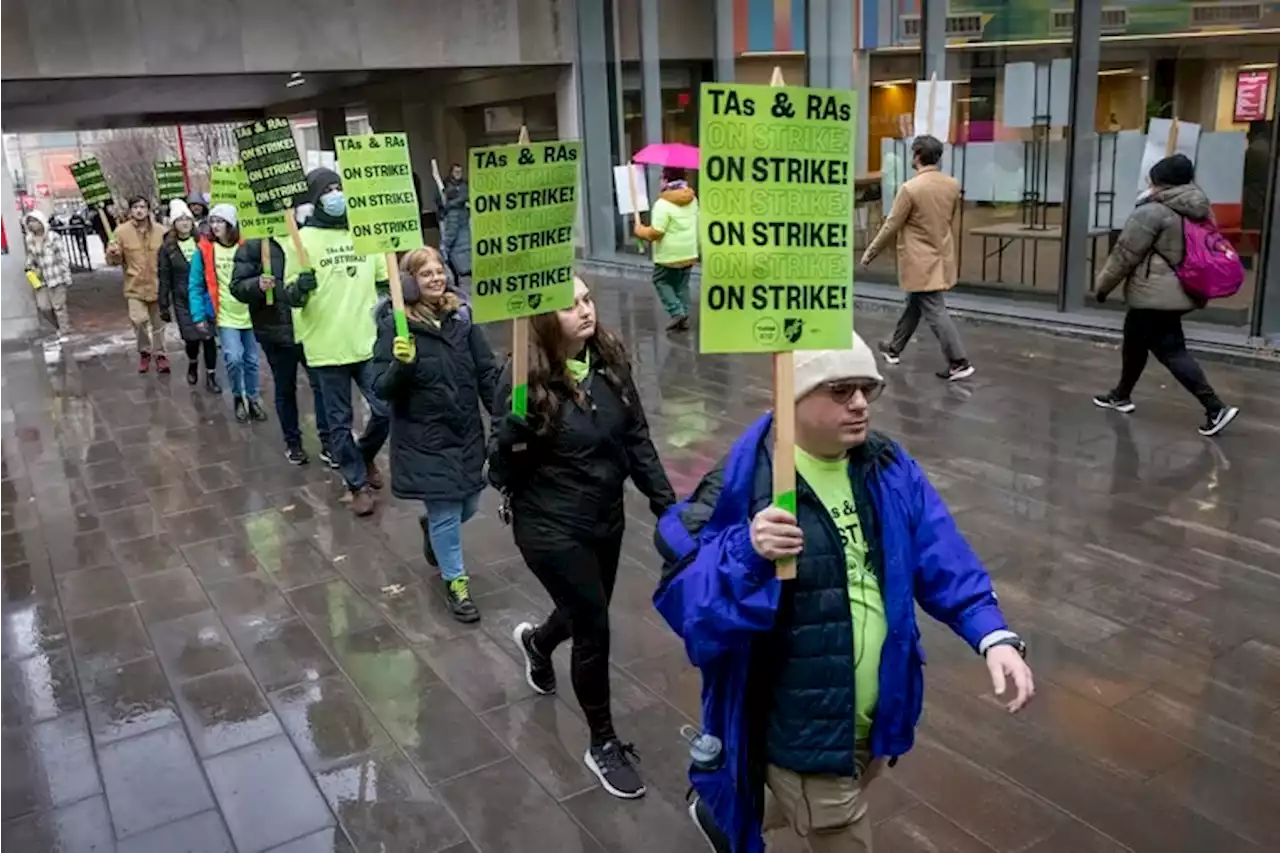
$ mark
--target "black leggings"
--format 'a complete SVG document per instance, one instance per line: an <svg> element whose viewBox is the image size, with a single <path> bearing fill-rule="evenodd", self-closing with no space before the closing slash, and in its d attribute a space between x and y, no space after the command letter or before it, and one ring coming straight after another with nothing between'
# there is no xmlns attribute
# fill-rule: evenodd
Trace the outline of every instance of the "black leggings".
<svg viewBox="0 0 1280 853"><path fill-rule="evenodd" d="M609 653L610 636L608 610L616 578L622 538L620 534L601 540L570 541L563 539L550 542L540 537L528 543L516 540L526 562L556 604L555 609L533 634L535 649L549 657L562 642L572 638L571 675L574 691L588 724L593 745L601 745L615 738L610 706Z"/></svg>
<svg viewBox="0 0 1280 853"><path fill-rule="evenodd" d="M216 370L217 347L216 342L213 338L209 338L202 341L185 341L185 348L186 354L189 360L195 360L203 344L204 359L204 363L207 370Z"/></svg>
<svg viewBox="0 0 1280 853"><path fill-rule="evenodd" d="M1184 312L1148 309L1130 309L1125 316L1122 350L1122 375L1114 393L1122 399L1128 399L1146 365L1149 352L1166 367L1178 382L1197 398L1210 416L1216 414L1224 405L1210 385L1200 365L1187 349L1181 321Z"/></svg>

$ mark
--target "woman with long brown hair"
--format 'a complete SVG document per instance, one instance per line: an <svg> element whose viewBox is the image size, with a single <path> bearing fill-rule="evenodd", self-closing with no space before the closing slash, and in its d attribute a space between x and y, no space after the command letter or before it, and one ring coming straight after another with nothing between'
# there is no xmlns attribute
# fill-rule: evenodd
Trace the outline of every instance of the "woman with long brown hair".
<svg viewBox="0 0 1280 853"><path fill-rule="evenodd" d="M525 661L527 681L534 690L545 695L557 689L550 656L561 643L572 638L571 674L574 690L590 728L591 744L583 760L610 794L628 799L643 796L645 789L633 765L635 750L615 734L610 708L608 608L615 582L624 527L623 488L628 476L648 499L656 517L676 500L652 441L624 348L616 337L597 325L595 307L586 283L575 278L575 300L572 308L532 317L527 419L508 413L496 430L490 453L490 477L509 500L515 541L525 560L555 603L555 610L538 626L522 622L513 633ZM509 372L493 408L510 411Z"/></svg>

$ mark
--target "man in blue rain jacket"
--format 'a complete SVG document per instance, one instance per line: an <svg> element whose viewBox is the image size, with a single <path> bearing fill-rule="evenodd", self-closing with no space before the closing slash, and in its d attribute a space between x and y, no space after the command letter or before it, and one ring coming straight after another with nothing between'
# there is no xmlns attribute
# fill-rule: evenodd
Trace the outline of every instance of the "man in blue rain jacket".
<svg viewBox="0 0 1280 853"><path fill-rule="evenodd" d="M863 789L882 767L910 750L923 701L923 658L914 605L944 622L985 659L998 695L1010 679L1015 693L1007 708L1017 712L1035 692L1022 641L1006 625L987 574L918 464L896 442L869 429L869 405L884 387L871 350L857 335L850 350L795 353L797 495L795 515L772 504L772 414L757 419L689 498L662 516L654 538L666 564L654 604L683 640L690 660L703 673L703 729L723 741L723 763L716 769L693 767L689 776L697 796L689 812L713 846L738 853L762 851L764 830L789 825L818 853L871 850ZM796 579L779 581L774 560L796 558Z"/></svg>

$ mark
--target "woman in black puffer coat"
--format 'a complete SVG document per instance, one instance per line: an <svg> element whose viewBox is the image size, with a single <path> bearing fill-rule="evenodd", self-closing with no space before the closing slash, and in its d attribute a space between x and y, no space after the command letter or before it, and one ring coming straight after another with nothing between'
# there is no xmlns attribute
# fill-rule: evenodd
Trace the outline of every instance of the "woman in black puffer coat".
<svg viewBox="0 0 1280 853"><path fill-rule="evenodd" d="M407 340L396 338L392 303L385 299L376 310L378 335L374 350L376 394L388 402L391 414L390 459L392 493L398 498L424 501L427 515L422 518L425 555L429 563L440 567L450 609L458 621L475 622L480 614L471 598L461 549L461 525L473 515L486 482L482 476L486 454L485 429L479 408L492 406L499 370L483 332L471 322L469 311L448 286L448 272L438 251L428 248L412 251L402 261L402 280L410 335Z"/></svg>
<svg viewBox="0 0 1280 853"><path fill-rule="evenodd" d="M198 355L203 348L207 390L218 395L221 389L216 377L217 344L213 336L193 323L189 302L188 284L190 261L197 250L199 236L196 221L187 204L178 198L170 202L169 214L171 225L158 252L158 296L161 319L167 322L176 321L188 356L187 383L194 386L198 381L199 371Z"/></svg>

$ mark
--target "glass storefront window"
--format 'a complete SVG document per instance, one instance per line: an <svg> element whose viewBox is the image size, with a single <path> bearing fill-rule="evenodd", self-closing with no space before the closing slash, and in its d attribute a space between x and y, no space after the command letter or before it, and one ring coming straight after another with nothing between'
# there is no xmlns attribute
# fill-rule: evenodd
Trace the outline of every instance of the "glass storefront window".
<svg viewBox="0 0 1280 853"><path fill-rule="evenodd" d="M855 234L855 254L860 254L875 235L891 207L898 188L911 174L908 151L915 105L915 91L921 65L921 55L918 49L871 55L869 59L870 80L867 127L859 132L867 147L867 173L856 177ZM896 280L896 252L884 251L876 258L868 269L872 281L881 278Z"/></svg>
<svg viewBox="0 0 1280 853"><path fill-rule="evenodd" d="M1141 167L1149 123L1152 118L1178 119L1177 149L1196 160L1196 182L1208 196L1217 225L1240 254L1246 273L1242 291L1192 315L1193 320L1247 329L1258 294L1259 277L1263 264L1263 223L1270 200L1268 181L1276 150L1275 107L1280 41L1274 33L1218 32L1212 40L1190 31L1152 39L1103 38L1094 121L1100 140L1088 166L1102 180L1093 182L1091 222L1115 239L1148 181ZM1085 304L1092 304L1092 285L1090 281Z"/></svg>

